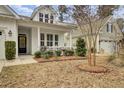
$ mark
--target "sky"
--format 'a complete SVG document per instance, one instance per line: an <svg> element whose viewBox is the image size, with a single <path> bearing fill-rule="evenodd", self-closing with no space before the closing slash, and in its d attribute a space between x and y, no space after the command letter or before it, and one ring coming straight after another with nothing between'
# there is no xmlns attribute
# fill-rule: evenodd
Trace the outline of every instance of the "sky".
<svg viewBox="0 0 124 93"><path fill-rule="evenodd" d="M31 16L32 13L35 8L39 6L37 5L10 5L10 7L14 10L16 11L14 12L18 12L16 13L20 15Z"/></svg>
<svg viewBox="0 0 124 93"><path fill-rule="evenodd" d="M14 10L16 11L14 12L18 12L16 13L20 15L31 16L32 13L35 8L39 6L40 5L10 5L10 7ZM116 12L116 16L119 17L124 17L124 6L120 6L120 10L119 8L118 12ZM55 8L56 8L56 6L52 6Z"/></svg>

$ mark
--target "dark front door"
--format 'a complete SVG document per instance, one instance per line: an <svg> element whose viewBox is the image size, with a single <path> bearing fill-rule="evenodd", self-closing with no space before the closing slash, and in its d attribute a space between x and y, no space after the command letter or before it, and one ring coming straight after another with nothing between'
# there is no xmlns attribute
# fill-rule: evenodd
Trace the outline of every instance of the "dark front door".
<svg viewBox="0 0 124 93"><path fill-rule="evenodd" d="M24 34L19 34L18 39L18 49L19 53L26 53L26 35Z"/></svg>

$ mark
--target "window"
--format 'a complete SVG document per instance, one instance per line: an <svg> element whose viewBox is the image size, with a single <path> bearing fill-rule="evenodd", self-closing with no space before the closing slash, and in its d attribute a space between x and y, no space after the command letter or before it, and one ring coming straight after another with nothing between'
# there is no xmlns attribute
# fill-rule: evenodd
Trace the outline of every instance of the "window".
<svg viewBox="0 0 124 93"><path fill-rule="evenodd" d="M45 22L48 23L49 18L48 14L45 14Z"/></svg>
<svg viewBox="0 0 124 93"><path fill-rule="evenodd" d="M58 35L55 35L55 46L58 46L58 39L59 41Z"/></svg>
<svg viewBox="0 0 124 93"><path fill-rule="evenodd" d="M109 24L107 24L107 32L109 32Z"/></svg>
<svg viewBox="0 0 124 93"><path fill-rule="evenodd" d="M112 33L113 31L113 25L110 23L108 23L107 26L107 32Z"/></svg>
<svg viewBox="0 0 124 93"><path fill-rule="evenodd" d="M45 14L45 19L48 19L48 14Z"/></svg>
<svg viewBox="0 0 124 93"><path fill-rule="evenodd" d="M53 35L51 34L47 34L47 46L53 46Z"/></svg>
<svg viewBox="0 0 124 93"><path fill-rule="evenodd" d="M113 31L113 25L111 23L111 34Z"/></svg>
<svg viewBox="0 0 124 93"><path fill-rule="evenodd" d="M48 19L45 19L45 22L48 23Z"/></svg>
<svg viewBox="0 0 124 93"><path fill-rule="evenodd" d="M2 35L2 32L0 30L0 35Z"/></svg>
<svg viewBox="0 0 124 93"><path fill-rule="evenodd" d="M43 22L43 13L39 13L39 21Z"/></svg>
<svg viewBox="0 0 124 93"><path fill-rule="evenodd" d="M53 20L50 20L50 23L53 23Z"/></svg>
<svg viewBox="0 0 124 93"><path fill-rule="evenodd" d="M53 20L54 18L52 14L50 17L50 23L53 23Z"/></svg>
<svg viewBox="0 0 124 93"><path fill-rule="evenodd" d="M50 19L53 19L53 15L52 16L51 14Z"/></svg>
<svg viewBox="0 0 124 93"><path fill-rule="evenodd" d="M40 36L40 45L43 46L44 46L44 42L45 38L43 33L41 33Z"/></svg>

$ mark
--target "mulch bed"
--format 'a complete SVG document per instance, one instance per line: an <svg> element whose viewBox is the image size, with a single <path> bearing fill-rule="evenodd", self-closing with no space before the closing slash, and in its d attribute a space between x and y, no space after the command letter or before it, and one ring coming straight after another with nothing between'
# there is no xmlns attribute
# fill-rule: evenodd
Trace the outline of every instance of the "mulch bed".
<svg viewBox="0 0 124 93"><path fill-rule="evenodd" d="M40 58L34 58L38 63L49 62L50 62L57 61L55 62L61 61L74 60L82 60L86 59L86 57L82 57L74 56L62 56L60 57L53 57L48 59Z"/></svg>
<svg viewBox="0 0 124 93"><path fill-rule="evenodd" d="M83 65L79 65L78 68L83 71L93 73L104 73L109 72L109 69L103 66L95 66Z"/></svg>

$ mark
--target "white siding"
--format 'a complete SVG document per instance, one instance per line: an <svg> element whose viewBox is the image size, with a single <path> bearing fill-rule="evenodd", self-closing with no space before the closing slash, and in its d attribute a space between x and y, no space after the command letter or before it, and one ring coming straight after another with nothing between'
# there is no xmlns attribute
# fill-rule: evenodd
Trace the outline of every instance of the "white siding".
<svg viewBox="0 0 124 93"><path fill-rule="evenodd" d="M0 59L5 59L5 51L4 53L5 49L5 35L4 30L0 28L0 32L2 32L2 35L0 35Z"/></svg>
<svg viewBox="0 0 124 93"><path fill-rule="evenodd" d="M8 41L15 41L16 43L16 57L18 57L18 35L16 21L15 20L3 19L0 18L0 27L2 28L6 28L4 29L5 33L5 40ZM0 48L0 52L4 53L3 54L4 56L5 51L1 49ZM11 31L12 32L12 36L9 36L8 32Z"/></svg>
<svg viewBox="0 0 124 93"><path fill-rule="evenodd" d="M0 14L13 15L13 14L9 11L2 5L0 5Z"/></svg>

